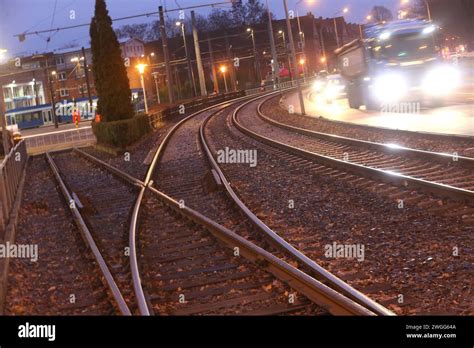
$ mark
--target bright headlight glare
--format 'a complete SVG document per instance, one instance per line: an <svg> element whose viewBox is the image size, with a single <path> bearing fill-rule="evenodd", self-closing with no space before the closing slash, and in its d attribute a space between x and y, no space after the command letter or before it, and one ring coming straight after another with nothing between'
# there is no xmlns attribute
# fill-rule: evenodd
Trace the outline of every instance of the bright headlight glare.
<svg viewBox="0 0 474 348"><path fill-rule="evenodd" d="M403 77L399 75L395 74L387 74L389 75L384 75L377 78L373 86L373 92L375 96L379 101L388 103L397 101L403 97L407 92L407 85Z"/></svg>
<svg viewBox="0 0 474 348"><path fill-rule="evenodd" d="M423 88L424 92L433 95L444 95L449 93L455 89L459 85L460 79L460 74L458 70L453 67L448 66L444 67L438 67L430 71L426 76L423 82Z"/></svg>
<svg viewBox="0 0 474 348"><path fill-rule="evenodd" d="M431 26L429 26L423 29L423 34L428 34L434 32L435 28L432 24Z"/></svg>
<svg viewBox="0 0 474 348"><path fill-rule="evenodd" d="M338 97L339 94L343 91L345 87L344 85L336 84L329 84L325 89L324 93L327 99L334 99Z"/></svg>
<svg viewBox="0 0 474 348"><path fill-rule="evenodd" d="M318 80L316 81L315 81L313 85L313 89L316 91L321 91L321 90L323 87L323 82Z"/></svg>

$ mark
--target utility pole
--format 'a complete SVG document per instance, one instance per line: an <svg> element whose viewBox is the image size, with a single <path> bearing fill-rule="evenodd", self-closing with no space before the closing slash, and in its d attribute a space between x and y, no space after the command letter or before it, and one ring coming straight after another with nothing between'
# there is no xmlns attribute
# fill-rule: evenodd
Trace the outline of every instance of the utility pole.
<svg viewBox="0 0 474 348"><path fill-rule="evenodd" d="M273 63L271 64L272 66L272 73L273 77L274 89L276 88L276 84L280 83L279 82L279 67L278 58L276 50L274 37L271 13L268 6L268 0L267 0L266 5L267 5L268 21L268 27L270 42Z"/></svg>
<svg viewBox="0 0 474 348"><path fill-rule="evenodd" d="M214 92L219 93L219 89L218 78L216 69L214 61L214 58L212 44L209 34L208 33L207 39L208 43L208 47L210 59L210 63L212 72L213 80Z"/></svg>
<svg viewBox="0 0 474 348"><path fill-rule="evenodd" d="M51 99L52 109L52 115L54 120L55 126L55 128L58 128L58 121L57 116L55 110L55 105L54 92L53 85L52 76L56 75L56 73L54 70L50 75L48 68L46 68L46 71L48 78L50 90Z"/></svg>
<svg viewBox="0 0 474 348"><path fill-rule="evenodd" d="M207 96L207 92L206 87L204 71L202 61L201 52L200 50L198 32L196 26L195 14L194 11L191 11L192 29L195 49L196 59L197 66L200 86L201 94L203 97Z"/></svg>
<svg viewBox="0 0 474 348"><path fill-rule="evenodd" d="M254 67L256 74L256 79L258 80L258 84L259 86L262 80L260 69L259 61L258 57L258 53L256 47L255 36L254 31L252 28L248 28L247 31L250 32L251 36L252 43L252 47L254 58Z"/></svg>
<svg viewBox="0 0 474 348"><path fill-rule="evenodd" d="M166 69L167 79L167 84L169 99L169 103L174 103L175 100L173 86L173 79L168 48L167 35L166 37L165 23L164 18L163 7L159 5L160 28L160 32L162 43L164 55Z"/></svg>
<svg viewBox="0 0 474 348"><path fill-rule="evenodd" d="M232 88L233 92L238 90L237 86L237 82L235 74L235 69L232 58L232 55L227 32L225 34L225 38L226 54L228 59L229 69L229 75L231 80Z"/></svg>
<svg viewBox="0 0 474 348"><path fill-rule="evenodd" d="M87 60L85 49L86 48L82 47L82 53L83 57L85 78L86 82L88 98L89 105L89 109L92 113L92 107L93 103L91 93L89 75L89 69L88 65Z"/></svg>
<svg viewBox="0 0 474 348"><path fill-rule="evenodd" d="M328 66L326 54L325 44L323 28L323 25L321 25L319 29L319 33L321 40L321 45L323 57L325 65L326 70L328 70Z"/></svg>
<svg viewBox="0 0 474 348"><path fill-rule="evenodd" d="M306 83L306 74L307 70L306 68L308 63L306 57L305 45L306 41L305 40L305 36L301 26L300 18L298 12L299 11L296 12L297 16L297 21L299 33L300 44L304 62L303 67L302 65L303 71L304 80Z"/></svg>
<svg viewBox="0 0 474 348"><path fill-rule="evenodd" d="M39 105L39 101L37 87L36 77L35 70L33 70L33 88L35 99L35 105Z"/></svg>
<svg viewBox="0 0 474 348"><path fill-rule="evenodd" d="M298 94L300 103L301 113L302 115L306 115L304 101L301 87L299 79L297 65L296 54L293 37L291 25L289 17L288 10L287 0L283 0L284 7L286 16L286 20L287 28L291 50L292 66L291 68L293 72L293 76L295 77Z"/></svg>
<svg viewBox="0 0 474 348"><path fill-rule="evenodd" d="M191 59L189 55L185 29L184 23L180 23L183 39L184 49L187 62L188 72L188 77L191 81L193 90L193 97L197 97L197 91L196 84L194 78L194 74L191 62Z"/></svg>

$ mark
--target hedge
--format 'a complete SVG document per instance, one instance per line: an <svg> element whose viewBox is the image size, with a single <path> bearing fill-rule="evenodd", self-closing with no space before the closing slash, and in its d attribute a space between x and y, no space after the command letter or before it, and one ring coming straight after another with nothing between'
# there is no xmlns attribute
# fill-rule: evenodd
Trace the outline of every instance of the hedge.
<svg viewBox="0 0 474 348"><path fill-rule="evenodd" d="M97 139L97 142L104 145L117 147L122 149L132 144L151 131L149 123L149 117L146 115L139 115L141 116L136 116L130 119L108 122L92 122L92 130Z"/></svg>

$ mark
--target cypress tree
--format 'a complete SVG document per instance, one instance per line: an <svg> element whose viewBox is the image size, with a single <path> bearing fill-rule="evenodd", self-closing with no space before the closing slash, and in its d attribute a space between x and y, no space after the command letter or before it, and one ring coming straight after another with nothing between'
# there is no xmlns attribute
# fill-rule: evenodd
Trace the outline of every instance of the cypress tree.
<svg viewBox="0 0 474 348"><path fill-rule="evenodd" d="M118 41L112 26L112 21L108 13L105 0L96 0L95 9L95 14L91 21L90 30L93 71L98 98L98 110L104 122L122 120L132 118L134 113L131 101L131 93L127 74L121 54L121 49Z"/></svg>

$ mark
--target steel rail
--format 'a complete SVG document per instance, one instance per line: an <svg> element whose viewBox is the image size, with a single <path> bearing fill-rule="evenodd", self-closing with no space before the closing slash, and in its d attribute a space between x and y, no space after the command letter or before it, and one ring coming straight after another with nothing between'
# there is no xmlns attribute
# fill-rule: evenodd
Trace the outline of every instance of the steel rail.
<svg viewBox="0 0 474 348"><path fill-rule="evenodd" d="M396 154L405 156L406 155L415 156L445 164L448 163L456 162L469 168L474 168L474 158L459 156L455 154L443 153L410 148L391 144L387 144L352 138L347 137L334 134L320 132L294 126L277 121L265 115L261 110L263 105L271 99L268 99L261 102L257 107L257 111L260 118L269 123L283 129L292 131L301 134L316 138L343 143L351 145L361 146L378 151L380 151L391 155Z"/></svg>
<svg viewBox="0 0 474 348"><path fill-rule="evenodd" d="M211 115L204 120L200 127L200 140L211 166L218 174L225 188L228 195L238 207L249 219L258 230L262 232L268 237L281 249L287 254L292 256L296 260L304 265L310 270L329 283L333 287L345 295L371 311L379 315L394 315L394 313L371 299L325 269L289 243L270 228L255 215L245 204L239 197L232 187L222 170L215 160L211 151L208 145L204 131L206 125L212 116ZM255 100L262 97L258 97L237 107L233 114L239 111L242 107Z"/></svg>
<svg viewBox="0 0 474 348"><path fill-rule="evenodd" d="M73 148L73 151L82 156L88 160L98 165L103 167L117 176L130 183L131 184L141 188L145 184L140 180L117 168L82 150L78 148Z"/></svg>
<svg viewBox="0 0 474 348"><path fill-rule="evenodd" d="M230 247L234 249L236 245L243 249L243 255L253 262L265 260L268 271L286 282L295 289L299 291L314 302L319 304L330 312L337 315L374 315L378 314L348 298L280 259L223 227L199 213L187 207L183 207L177 202L163 193L151 187L151 176L160 156L171 136L184 122L201 113L226 104L231 104L241 100L255 98L255 96L245 96L211 106L194 113L177 123L167 134L157 150L148 172L144 183L98 159L77 149L75 151L107 169L131 183L143 186L136 201L131 221L131 229L135 232L130 234L130 244L135 245L136 226L140 207L144 193L147 188L153 193L166 205L191 220L205 227L220 240L226 243ZM130 259L136 259L136 254ZM136 248L132 247L132 251Z"/></svg>
<svg viewBox="0 0 474 348"><path fill-rule="evenodd" d="M443 140L457 140L461 141L466 140L473 140L474 136L470 135L457 134L441 133L432 132L424 131L419 131L403 130L380 126L374 126L366 124L359 124L348 121L329 119L323 116L319 116L322 118L330 122L360 128L380 130L388 132L403 132L418 135L422 135L432 139L436 139L443 138ZM308 92L306 98L307 102L313 102L311 96L316 92ZM313 118L313 116L301 115L302 117L309 118ZM286 110L281 104L280 103L280 107L284 110Z"/></svg>
<svg viewBox="0 0 474 348"><path fill-rule="evenodd" d="M257 133L243 126L237 119L236 114L233 114L233 121L236 127L245 134L266 144L284 151L309 160L314 161L348 172L363 176L380 181L405 187L420 189L438 196L450 198L454 200L474 204L474 192L464 189L413 177L399 173L365 166L359 164L338 159L328 156L319 154L290 145L278 141Z"/></svg>
<svg viewBox="0 0 474 348"><path fill-rule="evenodd" d="M156 151L147 172L144 182L140 182L141 188L134 205L130 225L129 241L131 250L130 257L131 267L138 270L138 263L136 247L137 223L141 205L145 191L151 181L151 177L159 157L165 144L168 142L171 136L179 127L183 123L190 118L215 107L223 105L227 103L243 99L250 98L247 96L237 98L219 103L215 105L208 107L193 113L182 120L172 127L165 137ZM136 296L140 298L144 298L144 294L139 272L132 274ZM139 308L141 315L149 315L153 311L148 306L147 301L139 301ZM116 171L119 176L119 170L117 169ZM123 177L127 179L128 175Z"/></svg>
<svg viewBox="0 0 474 348"><path fill-rule="evenodd" d="M298 269L285 262L274 255L224 227L194 210L182 205L174 199L159 191L149 185L148 188L162 203L176 212L197 224L203 226L218 239L227 245L230 249L239 248L239 254L268 271L291 286L291 287L307 297L313 302L328 310L331 314L338 315L356 315L373 316L375 313L343 295Z"/></svg>
<svg viewBox="0 0 474 348"><path fill-rule="evenodd" d="M132 314L125 301L108 267L95 242L87 226L75 204L70 204L74 201L66 185L62 179L58 168L56 164L48 152L47 151L46 156L52 171L67 202L70 206L75 222L88 246L91 250L96 261L101 271L119 309L122 315L130 316Z"/></svg>
<svg viewBox="0 0 474 348"><path fill-rule="evenodd" d="M150 314L146 299L141 282L137 259L136 246L136 239L134 234L129 230L130 265L133 286L140 316L149 316ZM138 216L138 212L135 208L137 201L141 201L144 193L145 187L144 183L128 174L89 154L79 149L74 148L73 151L99 166L101 166L115 175L124 180L132 185L139 187L140 191L134 206L131 218L131 224L136 224Z"/></svg>
<svg viewBox="0 0 474 348"><path fill-rule="evenodd" d="M375 315L379 314L388 315L394 315L392 312L380 305L375 303L368 308L323 284L312 277L294 267L243 238L219 225L201 214L185 206L180 206L178 202L169 197L165 194L151 187L151 176L156 165L171 137L179 127L191 118L201 113L226 104L230 104L247 99L254 100L256 96L252 95L234 99L230 102L228 101L209 107L188 116L175 125L167 134L161 143L154 156L152 163L149 168L145 181L146 186L166 204L180 213L186 215L195 222L205 226L219 239L224 241L229 240L233 241L229 244L232 248L236 246L235 242L244 243L247 249L249 247L254 249L263 251L266 255L265 260L270 256L273 260L271 264L276 265L275 262L284 268L290 268L277 270L278 274L273 273L280 279L284 279L291 286L303 293L316 303L328 309L331 313L338 314L350 314L355 307L357 311L356 315ZM289 277L295 273L306 279L302 284L302 280ZM272 95L282 92L279 90L265 95ZM220 109L210 114L211 116L220 111ZM339 308L346 308L345 310L337 309Z"/></svg>

